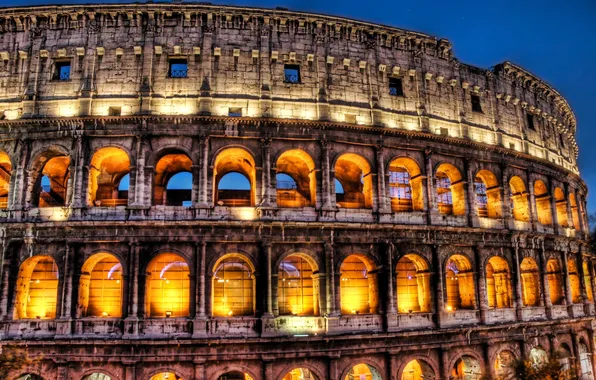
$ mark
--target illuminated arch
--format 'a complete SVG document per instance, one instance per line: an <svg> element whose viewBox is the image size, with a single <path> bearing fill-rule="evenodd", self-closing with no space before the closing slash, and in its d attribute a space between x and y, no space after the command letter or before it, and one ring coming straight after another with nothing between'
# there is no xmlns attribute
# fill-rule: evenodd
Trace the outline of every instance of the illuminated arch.
<svg viewBox="0 0 596 380"><path fill-rule="evenodd" d="M540 273L539 268L536 262L533 258L526 257L522 261L520 265L523 306L538 306L540 303Z"/></svg>
<svg viewBox="0 0 596 380"><path fill-rule="evenodd" d="M538 222L544 225L552 225L552 217L550 200L550 196L547 188L543 181L537 179L534 184L534 192Z"/></svg>
<svg viewBox="0 0 596 380"><path fill-rule="evenodd" d="M548 355L546 351L540 347L535 347L530 350L529 358L531 362L535 367L540 368L547 364L549 360Z"/></svg>
<svg viewBox="0 0 596 380"><path fill-rule="evenodd" d="M430 365L426 361L418 359L415 359L408 362L404 368L401 376L400 380L433 380L437 378L434 371Z"/></svg>
<svg viewBox="0 0 596 380"><path fill-rule="evenodd" d="M572 226L574 229L579 231L581 226L580 223L580 215L578 206L575 194L574 193L570 193L569 195L569 199L572 216Z"/></svg>
<svg viewBox="0 0 596 380"><path fill-rule="evenodd" d="M579 342L578 349L580 363L581 373L580 379L584 380L594 380L593 368L592 363L592 358L591 360L592 355L589 350L588 347L583 340Z"/></svg>
<svg viewBox="0 0 596 380"><path fill-rule="evenodd" d="M4 209L8 208L8 200L10 188L10 184L12 172L12 164L9 156L4 152L0 150L0 209Z"/></svg>
<svg viewBox="0 0 596 380"><path fill-rule="evenodd" d="M558 224L563 227L568 227L568 223L567 204L563 190L557 186L554 191Z"/></svg>
<svg viewBox="0 0 596 380"><path fill-rule="evenodd" d="M36 374L28 373L26 373L16 378L15 380L44 380L42 377Z"/></svg>
<svg viewBox="0 0 596 380"><path fill-rule="evenodd" d="M468 258L460 254L454 254L447 261L445 270L447 303L446 306L448 311L463 309L475 309L475 292L474 277L471 263Z"/></svg>
<svg viewBox="0 0 596 380"><path fill-rule="evenodd" d="M313 207L316 203L316 175L314 162L309 154L300 149L294 149L283 152L277 160L276 167L277 178L284 174L291 178L294 182L276 180L276 184L277 194L276 198L278 207Z"/></svg>
<svg viewBox="0 0 596 380"><path fill-rule="evenodd" d="M345 153L338 158L335 164L335 177L340 183L343 189L343 193L336 192L336 201L339 206L343 208L372 208L373 197L372 192L372 174L370 165L362 156L352 153Z"/></svg>
<svg viewBox="0 0 596 380"><path fill-rule="evenodd" d="M515 370L514 366L516 359L515 355L512 351L506 350L501 350L495 359L494 366L494 372L498 379L515 379Z"/></svg>
<svg viewBox="0 0 596 380"><path fill-rule="evenodd" d="M452 215L465 215L465 197L464 184L460 172L454 165L447 163L442 163L437 168L435 172L435 178L438 209L441 214Z"/></svg>
<svg viewBox="0 0 596 380"><path fill-rule="evenodd" d="M192 175L191 171L192 162L188 155L184 153L176 151L171 151L160 158L155 166L155 172L153 190L153 205L183 206L185 202L191 201L192 183ZM168 187L172 178L183 173L190 173L190 181L186 180L183 186L179 186L180 188L173 189Z"/></svg>
<svg viewBox="0 0 596 380"><path fill-rule="evenodd" d="M479 360L471 356L467 355L463 355L455 362L452 368L451 373L451 379L456 380L480 380L482 377L482 369L481 364Z"/></svg>
<svg viewBox="0 0 596 380"><path fill-rule="evenodd" d="M294 253L284 258L280 263L278 269L278 306L280 315L319 315L318 295L320 291L318 281L315 281L315 277L316 265L311 258L304 254Z"/></svg>
<svg viewBox="0 0 596 380"><path fill-rule="evenodd" d="M396 267L397 299L398 313L407 313L420 312L424 313L431 312L430 281L430 273L428 265L425 259L416 254L406 254L398 260Z"/></svg>
<svg viewBox="0 0 596 380"><path fill-rule="evenodd" d="M569 284L571 292L572 299L572 303L582 303L581 294L581 290L580 279L577 266L577 260L573 257L569 257L567 264L568 268Z"/></svg>
<svg viewBox="0 0 596 380"><path fill-rule="evenodd" d="M87 375L83 377L83 380L112 380L112 377L106 374L99 372L94 372L94 373Z"/></svg>
<svg viewBox="0 0 596 380"><path fill-rule="evenodd" d="M172 253L162 253L151 260L147 268L145 305L146 313L149 317L185 317L189 316L190 287L190 273L187 261L179 255Z"/></svg>
<svg viewBox="0 0 596 380"><path fill-rule="evenodd" d="M519 176L512 176L509 182L511 194L512 210L512 214L514 219L518 221L525 222L530 222L530 210L528 198L529 194L527 191L525 183Z"/></svg>
<svg viewBox="0 0 596 380"><path fill-rule="evenodd" d="M512 294L510 273L509 266L506 260L498 256L493 256L488 261L486 268L486 277L488 306L494 308L508 308L512 307Z"/></svg>
<svg viewBox="0 0 596 380"><path fill-rule="evenodd" d="M107 253L97 253L88 258L83 266L79 280L78 305L81 315L87 317L122 317L122 303L123 289L122 266L119 260L111 254Z"/></svg>
<svg viewBox="0 0 596 380"><path fill-rule="evenodd" d="M560 305L564 303L565 297L563 289L563 276L560 263L557 259L552 258L547 261L547 278L549 289L550 294L551 304L556 305Z"/></svg>
<svg viewBox="0 0 596 380"><path fill-rule="evenodd" d="M588 263L585 261L583 261L582 264L584 280L585 285L586 289L586 295L588 299L588 301L593 302L594 297L592 285L592 278L589 267Z"/></svg>
<svg viewBox="0 0 596 380"><path fill-rule="evenodd" d="M214 316L245 316L254 315L255 309L255 285L254 268L250 261L244 256L240 254L227 254L218 260L213 269L213 280L212 308Z"/></svg>
<svg viewBox="0 0 596 380"><path fill-rule="evenodd" d="M571 368L571 359L573 355L572 354L571 350L567 344L565 343L561 343L558 348L557 347L556 354L557 360L561 366L562 371L569 371Z"/></svg>
<svg viewBox="0 0 596 380"><path fill-rule="evenodd" d="M393 212L424 211L424 206L423 187L421 171L417 163L413 159L406 157L400 157L391 161L388 168L388 182L389 196L391 200L391 208Z"/></svg>
<svg viewBox="0 0 596 380"><path fill-rule="evenodd" d="M14 319L52 319L56 318L59 275L58 268L53 258L46 255L40 255L31 257L22 263L20 267L16 287Z"/></svg>
<svg viewBox="0 0 596 380"><path fill-rule="evenodd" d="M154 375L149 379L152 380L186 380L184 379L173 372L161 372Z"/></svg>
<svg viewBox="0 0 596 380"><path fill-rule="evenodd" d="M373 314L377 312L378 306L378 297L377 276L376 269L370 261L364 255L353 254L344 259L340 267L340 288L341 310L342 314Z"/></svg>
<svg viewBox="0 0 596 380"><path fill-rule="evenodd" d="M116 147L104 147L96 151L91 160L89 172L89 206L95 206L110 207L127 205L128 201L128 191L119 191L119 186L120 182L130 171L130 159L127 153L123 149Z"/></svg>
<svg viewBox="0 0 596 380"><path fill-rule="evenodd" d="M281 380L319 380L319 379L313 372L313 371L307 368L294 368L288 372L283 376Z"/></svg>
<svg viewBox="0 0 596 380"><path fill-rule="evenodd" d="M476 175L474 185L478 217L502 218L501 190L499 182L494 174L490 170L482 169Z"/></svg>
<svg viewBox="0 0 596 380"><path fill-rule="evenodd" d="M253 377L246 373L238 371L230 371L217 377L217 380L253 380Z"/></svg>
<svg viewBox="0 0 596 380"><path fill-rule="evenodd" d="M32 166L35 177L35 182L31 192L31 196L30 201L33 207L61 207L66 205L66 201L69 175L70 157L67 155L55 150L50 150L39 155L34 161Z"/></svg>
<svg viewBox="0 0 596 380"><path fill-rule="evenodd" d="M379 372L376 368L368 364L363 363L359 363L349 369L347 373L344 378L344 380L382 380L382 377Z"/></svg>
<svg viewBox="0 0 596 380"><path fill-rule="evenodd" d="M229 206L254 206L255 202L256 166L253 157L247 150L237 147L223 149L216 157L214 164L214 200L216 205ZM246 178L250 187L249 189L220 188L220 180L229 173L237 173Z"/></svg>

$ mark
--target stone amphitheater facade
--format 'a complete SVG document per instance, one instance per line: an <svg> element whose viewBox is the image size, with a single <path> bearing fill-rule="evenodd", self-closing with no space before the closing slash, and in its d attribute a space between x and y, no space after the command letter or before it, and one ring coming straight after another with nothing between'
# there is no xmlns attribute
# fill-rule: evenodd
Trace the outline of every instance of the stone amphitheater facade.
<svg viewBox="0 0 596 380"><path fill-rule="evenodd" d="M154 380L171 379L337 380L342 379L478 379L483 374L506 376L511 359L555 357L582 379L594 379L594 256L587 246L586 187L577 170L576 118L566 100L548 84L509 61L485 70L456 61L449 41L414 32L342 18L289 11L179 3L27 7L2 9L0 20L0 182L0 347L4 351L20 347L41 358L13 375L20 379ZM186 185L171 186L175 176L187 178ZM240 186L225 185L231 174Z"/></svg>

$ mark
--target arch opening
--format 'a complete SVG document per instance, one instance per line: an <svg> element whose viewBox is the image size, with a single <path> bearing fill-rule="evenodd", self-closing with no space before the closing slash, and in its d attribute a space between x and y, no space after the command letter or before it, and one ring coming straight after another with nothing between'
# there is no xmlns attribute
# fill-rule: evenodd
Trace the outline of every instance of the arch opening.
<svg viewBox="0 0 596 380"><path fill-rule="evenodd" d="M516 360L515 356L512 351L506 350L501 350L495 359L494 367L494 371L498 379L515 379L515 370L514 365Z"/></svg>
<svg viewBox="0 0 596 380"><path fill-rule="evenodd" d="M536 262L533 258L525 257L520 264L521 279L523 302L524 306L540 306L540 272Z"/></svg>
<svg viewBox="0 0 596 380"><path fill-rule="evenodd" d="M574 193L570 193L569 198L570 206L572 214L572 223L573 223L572 227L576 230L580 230L580 215L578 206L575 195Z"/></svg>
<svg viewBox="0 0 596 380"><path fill-rule="evenodd" d="M103 373L97 372L85 376L84 378L83 376L83 380L112 380L112 378L108 375L107 375Z"/></svg>
<svg viewBox="0 0 596 380"><path fill-rule="evenodd" d="M372 208L372 175L370 166L366 160L361 156L351 153L345 153L339 157L335 165L335 178L341 183L344 193L336 192L336 202L339 207L352 209L355 208Z"/></svg>
<svg viewBox="0 0 596 380"><path fill-rule="evenodd" d="M232 254L220 259L215 266L213 273L213 316L244 316L254 315L255 309L255 286L254 271L244 256Z"/></svg>
<svg viewBox="0 0 596 380"><path fill-rule="evenodd" d="M285 258L280 264L278 271L278 306L280 315L295 315L299 316L308 315L319 315L318 295L320 291L318 281L318 276L314 274L315 270L307 258L299 254L294 254Z"/></svg>
<svg viewBox="0 0 596 380"><path fill-rule="evenodd" d="M419 312L426 313L431 312L431 301L430 272L427 263L421 256L414 254L407 254L399 259L396 268L397 297L398 313L415 313Z"/></svg>
<svg viewBox="0 0 596 380"><path fill-rule="evenodd" d="M543 349L539 347L535 347L531 349L529 356L531 363L537 368L541 368L545 366L548 362L549 360L547 352Z"/></svg>
<svg viewBox="0 0 596 380"><path fill-rule="evenodd" d="M192 204L192 194L193 178L191 170L192 162L187 154L179 152L173 152L164 155L159 159L155 167L155 173L153 189L153 205L178 206L190 207Z"/></svg>
<svg viewBox="0 0 596 380"><path fill-rule="evenodd" d="M568 221L567 206L567 202L565 198L565 194L561 188L557 187L554 191L555 203L558 224L563 227L568 227L569 225Z"/></svg>
<svg viewBox="0 0 596 380"><path fill-rule="evenodd" d="M524 182L521 178L517 176L513 176L510 180L511 202L511 208L514 219L518 221L525 222L529 222L530 220L529 194L527 191L526 186Z"/></svg>
<svg viewBox="0 0 596 380"><path fill-rule="evenodd" d="M434 380L437 378L431 366L423 360L415 360L409 361L402 372L401 380Z"/></svg>
<svg viewBox="0 0 596 380"><path fill-rule="evenodd" d="M362 256L353 254L347 257L342 263L340 267L340 288L341 310L342 314L373 314L377 312L378 306L377 272L374 269L371 263Z"/></svg>
<svg viewBox="0 0 596 380"><path fill-rule="evenodd" d="M486 266L486 278L488 306L492 308L508 308L512 307L512 293L510 272L508 264L502 257L494 256L489 259L489 260Z"/></svg>
<svg viewBox="0 0 596 380"><path fill-rule="evenodd" d="M556 353L557 359L557 360L561 366L562 371L568 371L571 369L572 365L571 361L573 356L569 347L566 343L561 343L558 348Z"/></svg>
<svg viewBox="0 0 596 380"><path fill-rule="evenodd" d="M463 255L456 254L451 256L447 262L445 274L446 278L446 290L447 301L446 305L447 311L453 311L461 309L466 309L471 310L475 309L475 291L473 270L470 261Z"/></svg>
<svg viewBox="0 0 596 380"><path fill-rule="evenodd" d="M582 264L583 270L584 280L586 291L586 295L589 302L593 302L594 298L593 290L592 285L592 277L590 271L589 264L585 261L584 260Z"/></svg>
<svg viewBox="0 0 596 380"><path fill-rule="evenodd" d="M295 368L285 374L282 380L319 380L317 376L310 370L306 368Z"/></svg>
<svg viewBox="0 0 596 380"><path fill-rule="evenodd" d="M569 285L570 287L572 299L572 303L582 303L581 290L580 280L578 272L577 263L575 258L572 257L568 259L567 267L568 266Z"/></svg>
<svg viewBox="0 0 596 380"><path fill-rule="evenodd" d="M0 209L4 209L8 208L8 201L10 185L11 178L12 172L12 166L10 158L6 153L0 151Z"/></svg>
<svg viewBox="0 0 596 380"><path fill-rule="evenodd" d="M551 304L554 305L562 305L565 301L564 289L563 280L563 276L560 263L557 259L552 258L547 261L547 279L549 288Z"/></svg>
<svg viewBox="0 0 596 380"><path fill-rule="evenodd" d="M352 367L346 375L344 380L382 380L382 377L375 368L364 363L360 363Z"/></svg>
<svg viewBox="0 0 596 380"><path fill-rule="evenodd" d="M56 313L58 290L59 275L58 268L54 260L49 256L33 256L22 263L19 272L17 283L17 289L15 303L15 311L14 319L52 319L56 318Z"/></svg>
<svg viewBox="0 0 596 380"><path fill-rule="evenodd" d="M253 380L253 379L249 374L237 371L233 371L224 374L218 377L218 380Z"/></svg>
<svg viewBox="0 0 596 380"><path fill-rule="evenodd" d="M422 176L419 166L413 159L405 157L400 157L392 161L389 166L388 173L388 180L389 196L391 200L391 208L393 212L401 212L420 211L424 210L424 204Z"/></svg>
<svg viewBox="0 0 596 380"><path fill-rule="evenodd" d="M488 170L481 170L476 174L474 185L477 209L478 216L492 218L494 219L502 217L501 194L500 195L501 190L500 185L494 173Z"/></svg>
<svg viewBox="0 0 596 380"><path fill-rule="evenodd" d="M246 150L239 148L227 148L218 154L214 167L215 204L220 206L233 207L243 207L254 206L255 202L256 166L253 157Z"/></svg>
<svg viewBox="0 0 596 380"><path fill-rule="evenodd" d="M122 303L123 287L122 266L117 258L110 254L106 253L98 253L88 258L83 266L79 281L79 296L78 305L80 315L87 317L110 317L117 318L122 316Z"/></svg>
<svg viewBox="0 0 596 380"><path fill-rule="evenodd" d="M190 273L188 265L184 258L176 254L170 253L162 253L153 259L147 267L146 288L146 302L145 300L146 314L150 317L164 318L175 317L185 317L189 316L190 279Z"/></svg>
<svg viewBox="0 0 596 380"><path fill-rule="evenodd" d="M105 147L96 151L91 160L89 171L89 206L95 206L108 207L125 206L128 202L128 190L119 190L121 181L130 171L130 160L128 154L122 149L115 147Z"/></svg>
<svg viewBox="0 0 596 380"><path fill-rule="evenodd" d="M42 377L35 374L24 374L14 379L17 380L43 380L43 378Z"/></svg>
<svg viewBox="0 0 596 380"><path fill-rule="evenodd" d="M435 179L438 209L440 213L446 215L455 215L460 216L465 215L465 200L464 183L458 169L454 166L447 163L443 163L436 168Z"/></svg>
<svg viewBox="0 0 596 380"><path fill-rule="evenodd" d="M68 186L70 157L63 155L59 155L48 159L43 165L43 160L48 158L44 156L40 157L37 161L41 161L43 166L37 180L37 184L32 197L32 206L41 208L48 207L61 207L66 205L67 188Z"/></svg>
<svg viewBox="0 0 596 380"><path fill-rule="evenodd" d="M184 380L184 379L173 372L162 372L157 374L156 374L151 377L150 380Z"/></svg>
<svg viewBox="0 0 596 380"><path fill-rule="evenodd" d="M579 343L578 348L581 372L581 380L594 380L593 368L592 363L591 355L587 345L583 341Z"/></svg>
<svg viewBox="0 0 596 380"><path fill-rule="evenodd" d="M278 207L313 207L316 203L316 176L314 160L305 152L299 149L295 149L284 152L278 159L276 165L276 198Z"/></svg>
<svg viewBox="0 0 596 380"><path fill-rule="evenodd" d="M544 182L540 180L536 180L534 184L534 192L536 208L537 215L539 224L540 223L543 225L552 225L552 217L550 201L550 196L547 188Z"/></svg>
<svg viewBox="0 0 596 380"><path fill-rule="evenodd" d="M451 372L452 379L457 380L480 380L482 377L482 370L480 362L472 356L464 355L457 360L454 365Z"/></svg>

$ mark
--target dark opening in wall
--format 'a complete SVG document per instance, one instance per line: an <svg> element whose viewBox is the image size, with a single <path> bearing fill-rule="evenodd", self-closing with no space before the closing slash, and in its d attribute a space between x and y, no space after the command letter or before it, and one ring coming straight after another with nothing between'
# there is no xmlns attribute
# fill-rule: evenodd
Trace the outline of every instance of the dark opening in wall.
<svg viewBox="0 0 596 380"><path fill-rule="evenodd" d="M561 134L560 133L559 138L561 147L565 148L564 136Z"/></svg>
<svg viewBox="0 0 596 380"><path fill-rule="evenodd" d="M532 114L528 113L525 115L527 116L527 120L528 128L532 130L536 130L535 127L534 122L534 118Z"/></svg>
<svg viewBox="0 0 596 380"><path fill-rule="evenodd" d="M168 76L171 78L187 78L188 74L188 63L187 59L183 59L179 58L180 59L169 59L169 69Z"/></svg>
<svg viewBox="0 0 596 380"><path fill-rule="evenodd" d="M284 82L287 83L296 84L301 82L300 77L300 69L299 65L291 64L285 64L284 67Z"/></svg>
<svg viewBox="0 0 596 380"><path fill-rule="evenodd" d="M71 65L70 61L57 61L55 63L54 80L59 80L63 81L70 80L71 66Z"/></svg>
<svg viewBox="0 0 596 380"><path fill-rule="evenodd" d="M230 107L228 111L228 116L233 117L241 117L243 116L241 107Z"/></svg>
<svg viewBox="0 0 596 380"><path fill-rule="evenodd" d="M403 81L399 78L389 78L389 94L392 96L404 96L402 82Z"/></svg>
<svg viewBox="0 0 596 380"><path fill-rule="evenodd" d="M481 96L472 94L471 97L472 112L476 112L483 113L481 105L480 97Z"/></svg>
<svg viewBox="0 0 596 380"><path fill-rule="evenodd" d="M111 106L113 107L109 107L108 114L110 116L121 116L121 107Z"/></svg>

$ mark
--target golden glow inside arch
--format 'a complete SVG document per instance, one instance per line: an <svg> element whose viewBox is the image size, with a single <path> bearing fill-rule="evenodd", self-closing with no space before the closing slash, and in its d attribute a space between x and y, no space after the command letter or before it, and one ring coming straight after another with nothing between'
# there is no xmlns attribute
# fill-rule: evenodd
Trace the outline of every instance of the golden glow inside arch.
<svg viewBox="0 0 596 380"><path fill-rule="evenodd" d="M387 185L391 202L391 208L393 212L424 211L423 178L419 166L413 159L406 157L399 157L390 162L388 169L388 178Z"/></svg>
<svg viewBox="0 0 596 380"><path fill-rule="evenodd" d="M556 210L558 223L560 226L567 227L568 225L567 202L563 191L561 188L557 187L554 192L555 201L556 205Z"/></svg>
<svg viewBox="0 0 596 380"><path fill-rule="evenodd" d="M458 169L451 164L443 163L436 168L435 178L437 197L437 201L439 212L446 215L465 215L466 206L465 205L466 200L465 199L464 182Z"/></svg>
<svg viewBox="0 0 596 380"><path fill-rule="evenodd" d="M572 223L573 221L572 227L576 230L580 230L580 215L578 206L575 195L573 192L569 194L569 199L572 216Z"/></svg>
<svg viewBox="0 0 596 380"><path fill-rule="evenodd" d="M456 254L451 256L447 262L445 271L446 283L446 292L447 300L446 307L447 311L453 311L461 309L475 309L475 290L474 279L471 262L463 255Z"/></svg>
<svg viewBox="0 0 596 380"><path fill-rule="evenodd" d="M459 380L480 380L482 377L482 370L480 362L476 359L471 356L465 355L456 361L452 369L451 374L451 378Z"/></svg>
<svg viewBox="0 0 596 380"><path fill-rule="evenodd" d="M547 261L547 279L549 287L550 296L551 304L555 305L559 305L564 303L564 293L563 276L560 263L557 259L552 258Z"/></svg>
<svg viewBox="0 0 596 380"><path fill-rule="evenodd" d="M276 174L285 174L292 178L295 182L295 188L289 184L277 183L277 189L276 198L278 207L311 207L316 205L316 177L315 164L310 155L304 151L299 149L294 149L283 152L279 157L276 164Z"/></svg>
<svg viewBox="0 0 596 380"><path fill-rule="evenodd" d="M318 297L319 291L318 281L315 281L314 268L314 263L304 255L298 254L292 254L284 259L280 264L278 271L278 303L280 315L319 315Z"/></svg>
<svg viewBox="0 0 596 380"><path fill-rule="evenodd" d="M53 152L39 156L35 164L43 166L37 178L35 187L32 192L32 205L40 208L47 207L60 207L66 205L67 198L68 181L70 174L69 170L70 162L70 157L63 155L57 155ZM54 156L49 158L50 154Z"/></svg>
<svg viewBox="0 0 596 380"><path fill-rule="evenodd" d="M534 184L534 193L536 205L536 210L538 218L538 222L544 225L552 225L552 217L550 200L550 196L547 188L543 181L537 179Z"/></svg>
<svg viewBox="0 0 596 380"><path fill-rule="evenodd" d="M427 263L421 256L414 254L408 254L400 258L396 266L397 301L398 313L431 312L431 303L430 272Z"/></svg>
<svg viewBox="0 0 596 380"><path fill-rule="evenodd" d="M255 291L254 269L248 260L240 254L231 254L225 256L216 263L213 273L213 298L212 303L214 316L245 316L254 315L255 307L255 301L254 297Z"/></svg>
<svg viewBox="0 0 596 380"><path fill-rule="evenodd" d="M0 150L0 209L6 209L8 206L8 198L11 178L12 170L12 165L9 156L4 152Z"/></svg>
<svg viewBox="0 0 596 380"><path fill-rule="evenodd" d="M572 257L568 259L568 268L569 284L571 292L572 299L572 303L582 303L581 295L581 291L580 278L578 272L577 263L576 258Z"/></svg>
<svg viewBox="0 0 596 380"><path fill-rule="evenodd" d="M118 189L120 181L130 170L130 159L127 153L120 148L114 147L105 147L96 151L91 160L89 171L89 205L107 207L127 205L128 199L128 191L124 191L120 192Z"/></svg>
<svg viewBox="0 0 596 380"><path fill-rule="evenodd" d="M372 265L364 256L354 254L347 257L342 263L340 269L340 288L341 310L342 314L363 314L376 313L378 306L377 274Z"/></svg>
<svg viewBox="0 0 596 380"><path fill-rule="evenodd" d="M189 315L190 279L190 273L187 262L181 256L171 253L162 253L153 259L147 267L146 288L146 314L150 317L185 317Z"/></svg>
<svg viewBox="0 0 596 380"><path fill-rule="evenodd" d="M583 268L584 281L586 289L586 295L589 301L592 302L594 298L592 284L592 278L590 269L588 264L585 260L582 264Z"/></svg>
<svg viewBox="0 0 596 380"><path fill-rule="evenodd" d="M347 374L343 380L381 380L382 378L378 372L372 367L364 363L360 363L352 367Z"/></svg>
<svg viewBox="0 0 596 380"><path fill-rule="evenodd" d="M501 190L499 182L494 174L488 170L481 170L476 174L475 181L475 191L478 216L492 218L502 218Z"/></svg>
<svg viewBox="0 0 596 380"><path fill-rule="evenodd" d="M352 153L345 153L338 158L335 165L335 177L342 185L344 193L336 193L336 201L339 206L343 208L372 208L373 201L372 178L371 168L366 159L359 155Z"/></svg>
<svg viewBox="0 0 596 380"><path fill-rule="evenodd" d="M515 370L513 366L515 362L515 355L511 351L507 350L502 350L496 357L494 365L494 371L499 379L515 379Z"/></svg>
<svg viewBox="0 0 596 380"><path fill-rule="evenodd" d="M224 374L218 377L218 380L253 380L253 379L249 374L241 372L236 371L232 371Z"/></svg>
<svg viewBox="0 0 596 380"><path fill-rule="evenodd" d="M285 374L282 380L319 380L317 376L311 371L309 369L303 368L295 368Z"/></svg>
<svg viewBox="0 0 596 380"><path fill-rule="evenodd" d="M183 378L179 376L172 372L161 372L151 377L150 380L184 380Z"/></svg>
<svg viewBox="0 0 596 380"><path fill-rule="evenodd" d="M436 379L435 373L432 368L429 364L422 360L412 360L405 366L400 380L432 380Z"/></svg>
<svg viewBox="0 0 596 380"><path fill-rule="evenodd" d="M58 267L53 259L49 256L40 256L31 257L21 264L17 281L16 292L14 319L56 319L57 296L59 277Z"/></svg>
<svg viewBox="0 0 596 380"><path fill-rule="evenodd" d="M512 176L509 183L511 192L512 212L513 218L518 221L525 222L529 222L530 220L529 194L526 187L525 182L518 176Z"/></svg>
<svg viewBox="0 0 596 380"><path fill-rule="evenodd" d="M252 156L246 149L235 147L225 149L218 154L215 160L213 173L214 199L216 205L231 206L254 206L255 202L256 167L255 162ZM219 189L220 180L227 174L233 172L239 173L248 179L250 186L250 190L241 190Z"/></svg>
<svg viewBox="0 0 596 380"><path fill-rule="evenodd" d="M97 372L98 373L93 373L84 377L83 380L111 380L113 379L109 376L105 374Z"/></svg>
<svg viewBox="0 0 596 380"><path fill-rule="evenodd" d="M512 307L512 294L510 274L508 263L502 257L494 256L489 259L489 260L486 266L486 278L488 306L494 308L507 308Z"/></svg>
<svg viewBox="0 0 596 380"><path fill-rule="evenodd" d="M164 155L160 158L155 166L155 171L152 200L154 205L182 205L181 201L177 202L180 199L191 199L190 190L167 190L168 181L175 175L182 172L187 172L192 173L192 160L184 153L170 153Z"/></svg>
<svg viewBox="0 0 596 380"><path fill-rule="evenodd" d="M523 302L523 306L538 306L540 303L540 272L536 261L532 258L527 257L522 260L520 265Z"/></svg>
<svg viewBox="0 0 596 380"><path fill-rule="evenodd" d="M81 315L87 317L122 317L122 299L123 289L122 266L117 258L108 253L99 253L90 257L83 266L79 281L79 300L78 305Z"/></svg>

